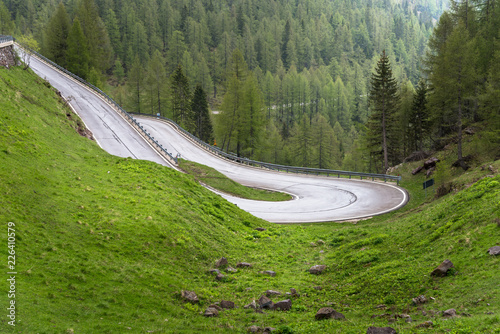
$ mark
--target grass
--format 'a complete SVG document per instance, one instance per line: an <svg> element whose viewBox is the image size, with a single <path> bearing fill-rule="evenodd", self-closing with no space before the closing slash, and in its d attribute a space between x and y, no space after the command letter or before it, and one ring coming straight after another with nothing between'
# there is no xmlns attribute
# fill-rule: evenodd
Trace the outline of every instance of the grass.
<svg viewBox="0 0 500 334"><path fill-rule="evenodd" d="M276 327L282 333L365 333L368 326L391 326L401 333L500 333L500 310L498 278L500 258L486 254L488 248L500 243L500 176L477 167L464 174L453 170L447 181L456 185L451 193L438 199L423 196L421 176L408 175L413 165L402 165L399 170L411 197L410 203L401 210L355 223L332 224L274 225L252 216L200 186L195 178L149 162L114 157L104 152L93 142L77 134L77 119L59 100L54 91L28 71L15 68L8 70L0 69L0 213L0 221L5 229L0 238L3 272L7 273L7 222L14 222L16 230L16 328L9 327L3 314L0 333L244 333L250 325ZM289 312L267 311L263 314L242 308L268 289L286 292L295 287L301 296L292 298L292 308ZM217 282L208 271L221 256L227 257L231 266L240 261L250 262L254 267L240 270ZM222 300L233 300L239 308L221 312L218 318L205 318L201 314L209 304ZM347 316L345 321L314 321L316 310L328 305ZM456 265L451 274L442 278L432 278L429 273L446 258ZM181 290L194 290L200 298L199 305L182 301ZM410 314L412 324L399 318L390 323L387 318L371 316L385 314ZM317 276L307 273L314 264L327 264L326 272ZM455 307L459 316L452 319L441 318L439 311ZM431 301L421 306L412 306L411 299L423 293ZM5 310L9 302L4 281L0 298L0 307ZM420 330L415 325L432 319L434 327ZM276 277L259 274L264 270L276 271ZM488 161L496 170L500 170L500 162ZM387 310L374 309L383 302ZM280 295L274 301L288 298Z"/></svg>
<svg viewBox="0 0 500 334"><path fill-rule="evenodd" d="M228 194L239 197L253 200L272 201L286 201L292 199L291 195L284 193L267 190L248 187L242 185L228 178L224 175L213 168L194 162L180 159L179 165L182 170L189 174L194 176L196 180L211 187Z"/></svg>

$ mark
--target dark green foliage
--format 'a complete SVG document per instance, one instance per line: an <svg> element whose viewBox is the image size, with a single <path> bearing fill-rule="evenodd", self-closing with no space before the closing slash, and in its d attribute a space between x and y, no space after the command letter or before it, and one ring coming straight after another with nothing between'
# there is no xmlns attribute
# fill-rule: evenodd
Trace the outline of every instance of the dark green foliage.
<svg viewBox="0 0 500 334"><path fill-rule="evenodd" d="M190 104L191 100L191 94L188 80L184 73L181 65L179 64L176 70L170 79L170 89L172 116L173 120L190 132L194 130L194 119Z"/></svg>
<svg viewBox="0 0 500 334"><path fill-rule="evenodd" d="M381 162L381 170L384 174L389 167L389 161L393 163L397 162L397 157L394 151L397 147L398 138L396 138L395 120L394 116L399 104L398 86L392 72L391 66L388 58L384 50L371 79L370 100L371 113L368 125L368 132L370 152L377 162Z"/></svg>
<svg viewBox="0 0 500 334"><path fill-rule="evenodd" d="M0 0L0 34L7 35L12 34L14 29L14 24L12 21L11 16L7 8L2 0Z"/></svg>
<svg viewBox="0 0 500 334"><path fill-rule="evenodd" d="M127 85L129 85L131 94L130 97L130 110L138 113L145 112L143 106L144 102L143 100L145 75L145 71L140 61L138 56L136 56L129 71L128 76L128 80Z"/></svg>
<svg viewBox="0 0 500 334"><path fill-rule="evenodd" d="M200 85L197 85L194 92L191 104L191 108L194 114L195 124L195 129L194 134L200 139L207 143L212 144L213 138L213 131L210 116L210 112L205 91L203 89Z"/></svg>
<svg viewBox="0 0 500 334"><path fill-rule="evenodd" d="M60 2L55 13L51 18L45 30L45 44L43 50L47 57L61 66L66 67L66 53L68 46L68 38L70 27L70 20L65 8L64 4Z"/></svg>
<svg viewBox="0 0 500 334"><path fill-rule="evenodd" d="M90 57L89 50L87 47L87 41L84 35L78 18L75 18L71 28L68 35L68 39L67 43L68 47L66 54L67 69L71 72L79 76L84 79L88 78L89 70Z"/></svg>
<svg viewBox="0 0 500 334"><path fill-rule="evenodd" d="M413 100L409 121L410 126L409 145L410 148L415 151L422 151L424 148L424 141L429 133L429 117L427 103L427 86L424 80L421 78L417 87Z"/></svg>

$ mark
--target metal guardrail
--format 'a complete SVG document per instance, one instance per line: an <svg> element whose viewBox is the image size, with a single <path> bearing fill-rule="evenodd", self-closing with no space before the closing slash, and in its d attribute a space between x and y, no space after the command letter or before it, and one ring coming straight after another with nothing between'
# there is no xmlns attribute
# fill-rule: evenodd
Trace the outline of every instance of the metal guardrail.
<svg viewBox="0 0 500 334"><path fill-rule="evenodd" d="M13 42L14 40L14 38L12 36L0 35L0 44L8 42Z"/></svg>
<svg viewBox="0 0 500 334"><path fill-rule="evenodd" d="M298 167L275 164L252 160L244 157L238 157L236 154L223 152L220 148L211 145L201 140L184 129L174 121L165 117L148 114L131 113L138 115L159 118L168 122L175 126L176 128L191 140L195 142L203 148L214 154L239 163L278 171L284 171L288 173L297 173L315 175L327 175L325 176L336 175L339 179L341 175L343 176L348 176L350 180L353 177L360 177L361 180L366 179L382 179L386 182L388 180L392 180L396 181L398 185L401 180L401 176L395 176L383 174L366 173L345 171L325 169L302 167Z"/></svg>
<svg viewBox="0 0 500 334"><path fill-rule="evenodd" d="M179 160L171 154L156 140L126 111L117 103L110 97L100 89L62 67L35 51L18 43L14 38L10 37L18 46L31 53L41 60L52 66L88 87L98 94L112 106L116 109L115 110L125 117L125 118L135 129L139 131L150 144L154 146L161 155L165 158L172 161L177 165Z"/></svg>

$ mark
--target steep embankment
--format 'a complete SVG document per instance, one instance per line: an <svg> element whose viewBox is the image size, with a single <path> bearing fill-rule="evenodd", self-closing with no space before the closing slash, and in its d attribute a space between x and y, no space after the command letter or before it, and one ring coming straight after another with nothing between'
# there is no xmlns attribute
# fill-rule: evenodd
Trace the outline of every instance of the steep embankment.
<svg viewBox="0 0 500 334"><path fill-rule="evenodd" d="M363 333L370 325L390 326L402 333L424 332L429 333L497 333L500 325L498 277L499 257L489 256L486 250L499 242L500 177L486 177L488 170L475 172L481 180L467 189L424 205L415 190L410 192L415 201L401 211L353 224L326 224L295 226L278 226L256 219L198 185L193 178L153 163L110 156L88 139L78 134L79 121L43 81L26 71L17 68L0 72L0 220L6 231L8 221L16 224L16 328L9 326L4 319L0 324L0 332L45 333L176 333L243 332L251 325L277 327L284 333ZM256 312L242 307L271 289L284 293L295 287L300 296L292 296L292 310ZM226 256L233 267L240 261L251 262L252 268L239 268L218 282L208 271L220 256ZM218 318L205 318L201 314L210 304L222 300L234 301L239 309L221 311ZM316 310L329 305L346 316L346 321L314 321ZM450 275L442 278L429 277L430 272L446 258L456 264ZM181 298L181 290L194 290L201 301L192 305ZM443 319L439 311L455 307L459 318ZM311 275L307 270L318 263L328 266L321 275ZM430 301L417 307L412 305L411 299L422 294ZM6 233L1 233L1 251L5 260L7 255ZM407 187L415 189L420 182L417 178L407 177ZM416 329L417 325L428 320L434 321L430 329ZM9 301L6 293L1 293L0 303L4 309ZM276 271L275 278L258 272L265 270ZM412 324L394 315L411 315ZM253 229L259 225L268 229L261 232ZM289 297L271 297L275 302ZM385 310L374 308L383 302Z"/></svg>

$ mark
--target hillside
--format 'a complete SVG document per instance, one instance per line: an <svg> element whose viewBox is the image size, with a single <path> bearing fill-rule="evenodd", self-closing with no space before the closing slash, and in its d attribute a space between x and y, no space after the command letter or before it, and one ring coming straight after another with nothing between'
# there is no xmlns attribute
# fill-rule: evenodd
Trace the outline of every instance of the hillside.
<svg viewBox="0 0 500 334"><path fill-rule="evenodd" d="M412 200L407 207L394 213L355 223L278 226L256 219L198 185L193 178L149 162L118 158L105 153L92 141L78 134L80 122L46 83L29 72L14 68L0 71L0 218L7 230L7 222L14 222L16 231L16 327L12 328L5 320L0 323L1 333L176 333L245 332L250 325L275 327L282 333L364 333L369 326L391 326L401 333L500 333L500 307L498 281L499 258L487 254L488 248L499 244L500 226L500 161L484 162L491 170L478 166L461 175L451 173L448 177L464 188L435 200L425 199L420 189L422 176L409 176L413 165L403 165L399 169ZM270 289L284 293L296 288L299 296L293 296L291 311L257 311L242 308ZM252 268L240 268L219 281L208 272L222 255L233 268L240 261L252 263ZM232 300L239 308L221 311L216 318L205 318L202 314L211 303ZM317 311L327 305L344 314L347 320L313 320ZM430 272L447 258L456 266L447 277L429 277ZM181 298L181 290L194 290L201 301L192 305ZM311 275L307 270L316 264L328 266L321 275ZM458 317L450 319L442 318L440 311L456 308ZM421 294L430 301L417 307L410 301ZM7 258L7 236L2 233L2 255ZM429 320L433 322L432 328L415 329L417 325ZM258 272L266 270L276 271L275 278ZM10 302L4 292L0 304L5 306ZM408 313L413 322L394 316ZM271 298L276 302L288 298L283 295ZM375 309L378 304L386 304L386 309ZM255 231L262 226L266 231Z"/></svg>

